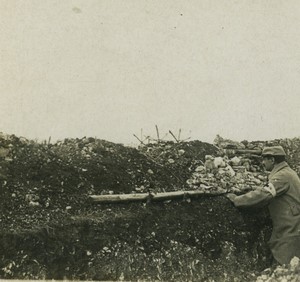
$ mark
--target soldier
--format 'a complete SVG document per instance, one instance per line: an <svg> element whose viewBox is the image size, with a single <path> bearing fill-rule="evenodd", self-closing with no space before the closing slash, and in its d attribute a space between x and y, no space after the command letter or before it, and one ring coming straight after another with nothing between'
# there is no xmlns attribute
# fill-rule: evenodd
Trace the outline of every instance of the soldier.
<svg viewBox="0 0 300 282"><path fill-rule="evenodd" d="M262 152L263 164L266 170L270 171L268 183L266 186L239 196L230 193L227 196L234 204L237 208L260 207L267 205L269 210L273 225L272 235L269 242L269 246L276 261L280 264L288 264L294 256L300 257L300 180L295 171L291 169L285 160L286 154L281 146L275 146L271 147L265 147Z"/></svg>

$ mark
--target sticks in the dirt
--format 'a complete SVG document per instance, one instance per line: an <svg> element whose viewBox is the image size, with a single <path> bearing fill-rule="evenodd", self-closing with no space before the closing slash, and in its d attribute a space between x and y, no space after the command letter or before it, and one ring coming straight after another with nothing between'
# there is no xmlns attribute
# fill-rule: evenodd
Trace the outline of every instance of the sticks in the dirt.
<svg viewBox="0 0 300 282"><path fill-rule="evenodd" d="M155 125L156 129L157 137L158 142L160 142L159 131L158 132L158 127L159 126Z"/></svg>
<svg viewBox="0 0 300 282"><path fill-rule="evenodd" d="M180 139L181 131L181 127L179 130L178 139L179 141Z"/></svg>
<svg viewBox="0 0 300 282"><path fill-rule="evenodd" d="M176 141L178 144L179 141L172 132L170 129L169 132L173 137Z"/></svg>
<svg viewBox="0 0 300 282"><path fill-rule="evenodd" d="M133 135L141 144L145 145L143 141L134 134Z"/></svg>
<svg viewBox="0 0 300 282"><path fill-rule="evenodd" d="M182 131L180 127L178 134L178 136L177 138L173 132L170 129L168 133L167 133L161 138L158 126L156 125L155 124L157 139L153 138L152 138L149 136L143 136L143 132L141 128L141 137L136 136L138 135L133 134L134 137L143 145L145 145L145 141L148 141L148 145L149 143L149 142L153 141L157 143L159 143L163 141L168 134L169 132L176 142L177 143L185 142L186 141L190 139L191 139L191 137L181 140L181 133Z"/></svg>

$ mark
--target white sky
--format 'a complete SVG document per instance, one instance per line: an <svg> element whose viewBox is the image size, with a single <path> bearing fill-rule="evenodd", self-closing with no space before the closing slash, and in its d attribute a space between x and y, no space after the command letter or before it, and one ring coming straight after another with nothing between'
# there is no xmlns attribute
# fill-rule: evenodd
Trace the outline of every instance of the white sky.
<svg viewBox="0 0 300 282"><path fill-rule="evenodd" d="M74 137L90 136L126 144L138 141L133 137L134 133L139 136L142 127L145 135L155 136L156 123L162 136L170 130L177 134L182 128L182 137L212 142L216 134L236 140L252 140L300 136L300 6L298 1L276 0L228 0L224 1L202 0L189 1L161 0L84 0L80 1L66 0L0 0L0 131L30 138L47 139L51 136L52 140Z"/></svg>

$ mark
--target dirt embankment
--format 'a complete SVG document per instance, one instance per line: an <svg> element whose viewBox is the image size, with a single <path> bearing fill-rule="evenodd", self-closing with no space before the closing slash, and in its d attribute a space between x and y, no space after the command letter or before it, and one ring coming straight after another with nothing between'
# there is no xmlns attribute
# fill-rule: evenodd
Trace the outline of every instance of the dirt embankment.
<svg viewBox="0 0 300 282"><path fill-rule="evenodd" d="M0 278L22 278L123 280L148 279L210 281L232 281L236 276L242 281L255 280L255 273L267 267L270 262L266 242L270 233L270 223L268 215L265 210L255 211L239 211L223 196L202 197L157 203L136 203L112 205L97 205L90 202L87 197L92 194L156 192L190 189L187 181L198 166L204 164L206 155L218 156L222 150L214 145L196 141L179 143L167 142L152 144L136 149L92 138L68 139L55 144L39 143L14 136L2 136L0 141L3 149L1 157L1 193L0 274ZM294 156L298 154L298 147L293 149Z"/></svg>

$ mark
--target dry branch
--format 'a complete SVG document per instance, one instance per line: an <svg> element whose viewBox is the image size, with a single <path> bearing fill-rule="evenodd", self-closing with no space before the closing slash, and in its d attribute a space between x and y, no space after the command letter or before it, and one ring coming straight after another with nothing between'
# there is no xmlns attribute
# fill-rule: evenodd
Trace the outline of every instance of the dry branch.
<svg viewBox="0 0 300 282"><path fill-rule="evenodd" d="M179 130L178 136L178 140L180 140L181 131L181 127Z"/></svg>
<svg viewBox="0 0 300 282"><path fill-rule="evenodd" d="M201 195L210 196L214 196L226 194L225 190L206 192L202 190L195 190L191 191L179 191L160 193L153 194L149 193L132 194L107 195L91 195L90 198L93 202L102 203L116 203L120 202L139 201L146 201L150 199L152 201L156 201L169 200L183 197L193 197Z"/></svg>
<svg viewBox="0 0 300 282"><path fill-rule="evenodd" d="M172 132L170 129L169 132L173 137L176 141L178 144L179 141Z"/></svg>
<svg viewBox="0 0 300 282"><path fill-rule="evenodd" d="M157 124L156 126L155 124L157 136L158 142L160 142L159 132Z"/></svg>
<svg viewBox="0 0 300 282"><path fill-rule="evenodd" d="M144 142L140 139L134 134L133 135L140 143L144 145Z"/></svg>

